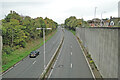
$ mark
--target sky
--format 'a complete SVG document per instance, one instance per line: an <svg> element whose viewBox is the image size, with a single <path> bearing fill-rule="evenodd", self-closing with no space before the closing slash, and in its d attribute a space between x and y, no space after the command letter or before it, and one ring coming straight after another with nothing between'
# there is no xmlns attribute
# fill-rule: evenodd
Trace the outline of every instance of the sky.
<svg viewBox="0 0 120 80"><path fill-rule="evenodd" d="M47 17L52 19L58 23L60 23L58 24L64 23L65 19L70 17L71 16L76 16L76 18L83 18L85 20L89 20L94 18L95 8L96 7L97 7L96 10L96 17L101 19L101 12L102 14L102 18L110 18L110 16L117 17L118 17L118 3L120 0L0 0L0 20L6 17L4 16L7 15L10 11L11 10L15 11L16 12L21 15L25 16L29 16L33 18L39 17L43 17L43 18Z"/></svg>

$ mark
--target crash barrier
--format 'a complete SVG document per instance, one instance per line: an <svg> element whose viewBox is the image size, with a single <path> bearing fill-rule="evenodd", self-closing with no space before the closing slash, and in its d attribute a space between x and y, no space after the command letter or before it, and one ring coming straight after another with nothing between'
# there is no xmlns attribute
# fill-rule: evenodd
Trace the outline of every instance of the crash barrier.
<svg viewBox="0 0 120 80"><path fill-rule="evenodd" d="M56 59L60 49L62 45L64 40L64 36L63 36L59 45L56 50L51 59L47 65L45 69L42 74L41 74L39 79L37 80L43 80L48 78L50 70L52 69L52 65L53 65Z"/></svg>

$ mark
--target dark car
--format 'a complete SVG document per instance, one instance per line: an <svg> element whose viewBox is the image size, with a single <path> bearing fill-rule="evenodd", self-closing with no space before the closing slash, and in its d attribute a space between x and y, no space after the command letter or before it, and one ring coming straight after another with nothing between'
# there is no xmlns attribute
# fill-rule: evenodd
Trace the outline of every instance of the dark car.
<svg viewBox="0 0 120 80"><path fill-rule="evenodd" d="M34 58L39 55L39 51L32 51L29 55L30 58Z"/></svg>

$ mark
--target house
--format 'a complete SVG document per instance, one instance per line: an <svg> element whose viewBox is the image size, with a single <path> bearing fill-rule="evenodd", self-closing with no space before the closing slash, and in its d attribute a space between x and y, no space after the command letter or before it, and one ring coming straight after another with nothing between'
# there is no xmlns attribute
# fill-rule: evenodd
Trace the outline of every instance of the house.
<svg viewBox="0 0 120 80"><path fill-rule="evenodd" d="M108 25L113 26L120 26L120 17L112 17L111 15L110 20L110 24Z"/></svg>
<svg viewBox="0 0 120 80"><path fill-rule="evenodd" d="M107 17L106 19L102 19L102 20L103 25L101 26L108 27L110 22L110 21Z"/></svg>
<svg viewBox="0 0 120 80"><path fill-rule="evenodd" d="M93 27L99 27L100 25L101 20L99 18L95 18L91 20L89 20L87 21L90 26Z"/></svg>

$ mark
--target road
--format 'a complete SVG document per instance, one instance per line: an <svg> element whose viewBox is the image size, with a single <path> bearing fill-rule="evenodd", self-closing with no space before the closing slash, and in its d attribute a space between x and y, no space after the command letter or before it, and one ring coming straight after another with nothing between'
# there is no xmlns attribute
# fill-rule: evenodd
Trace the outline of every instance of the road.
<svg viewBox="0 0 120 80"><path fill-rule="evenodd" d="M80 47L75 37L70 31L66 30L64 30L64 39L63 44L61 48L59 53L58 58L53 67L53 68L50 73L49 78L93 78L93 77L87 63ZM28 57L26 58L19 64L12 69L10 71L3 75L3 78L36 78L40 77L40 76L43 71L43 46L41 46L39 50L40 50L40 55L35 58L30 58ZM57 32L46 44L46 65L47 65L58 46L62 38L63 34L63 33L60 27Z"/></svg>
<svg viewBox="0 0 120 80"><path fill-rule="evenodd" d="M44 68L43 63L43 59L44 61L43 56L43 46L41 46L38 50L40 51L40 55L35 58L28 58L30 57L25 58L22 62L9 71L2 76L4 78L39 78L43 71L43 66ZM62 28L58 28L58 30L54 36L45 44L46 46L46 66L50 60L52 56L56 50L61 40L63 35L61 34L63 33L61 29Z"/></svg>
<svg viewBox="0 0 120 80"><path fill-rule="evenodd" d="M64 42L61 49L57 59L54 66L53 67L53 68L50 73L49 78L93 78L93 77L87 63L80 47L74 35L69 31L65 30L64 37Z"/></svg>

